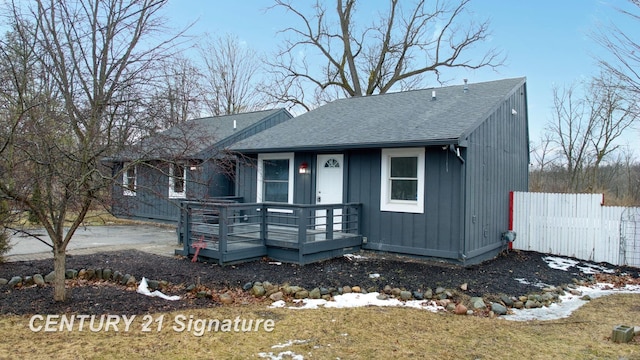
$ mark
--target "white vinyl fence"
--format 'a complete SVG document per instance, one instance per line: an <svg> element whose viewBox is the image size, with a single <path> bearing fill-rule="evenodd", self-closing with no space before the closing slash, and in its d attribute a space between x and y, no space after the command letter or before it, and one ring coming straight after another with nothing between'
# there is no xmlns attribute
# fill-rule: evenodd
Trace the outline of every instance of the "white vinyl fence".
<svg viewBox="0 0 640 360"><path fill-rule="evenodd" d="M512 229L518 234L513 244L514 249L527 250L573 257L580 259L622 265L640 266L638 256L632 254L638 246L639 238L626 239L622 229L626 226L620 219L630 210L637 211L637 208L602 206L603 194L569 194L513 192L512 209Z"/></svg>

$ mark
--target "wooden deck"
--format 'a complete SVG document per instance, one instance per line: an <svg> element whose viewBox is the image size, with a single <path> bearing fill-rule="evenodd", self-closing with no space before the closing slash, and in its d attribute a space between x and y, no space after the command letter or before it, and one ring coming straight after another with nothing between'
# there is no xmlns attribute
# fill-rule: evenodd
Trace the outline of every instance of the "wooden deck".
<svg viewBox="0 0 640 360"><path fill-rule="evenodd" d="M191 244L202 240L207 245L197 253L199 258L216 261L221 264L246 261L266 256L277 261L305 264L338 256L361 249L362 237L359 232L359 222L360 204L314 205L261 204L244 204L184 202L179 227L183 246L182 255L193 256L196 250Z"/></svg>

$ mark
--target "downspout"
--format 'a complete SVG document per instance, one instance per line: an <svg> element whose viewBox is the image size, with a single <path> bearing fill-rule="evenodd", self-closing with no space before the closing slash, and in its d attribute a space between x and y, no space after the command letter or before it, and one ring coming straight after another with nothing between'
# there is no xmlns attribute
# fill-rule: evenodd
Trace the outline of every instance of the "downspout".
<svg viewBox="0 0 640 360"><path fill-rule="evenodd" d="M467 256L466 245L467 232L466 225L466 200L467 196L466 192L467 188L466 183L466 164L464 158L461 156L459 146L457 149L452 145L450 145L449 149L456 154L456 155L461 162L461 172L460 179L461 177L460 192L460 214L459 216L461 233L459 247L459 259L463 265L465 265Z"/></svg>

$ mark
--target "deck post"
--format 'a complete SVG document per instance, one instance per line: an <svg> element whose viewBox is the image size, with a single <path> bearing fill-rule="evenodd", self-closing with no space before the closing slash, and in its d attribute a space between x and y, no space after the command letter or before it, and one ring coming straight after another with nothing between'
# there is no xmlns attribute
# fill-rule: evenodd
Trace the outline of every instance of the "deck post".
<svg viewBox="0 0 640 360"><path fill-rule="evenodd" d="M334 218L333 213L334 215L334 208L332 207L328 207L326 211L326 219L325 234L325 238L328 240L333 240L333 236Z"/></svg>
<svg viewBox="0 0 640 360"><path fill-rule="evenodd" d="M296 222L298 229L298 263L302 264L305 252L305 246L307 230L307 226L309 221L306 213L305 208L300 207L295 210L296 214Z"/></svg>
<svg viewBox="0 0 640 360"><path fill-rule="evenodd" d="M228 207L220 205L214 205L219 207L219 244L218 242L220 257L220 261L221 265L226 260L227 246L228 221Z"/></svg>
<svg viewBox="0 0 640 360"><path fill-rule="evenodd" d="M268 225L267 224L267 208L264 204L260 204L260 208L258 209L260 213L261 217L260 226L260 234L263 246L264 245L266 244L267 236Z"/></svg>
<svg viewBox="0 0 640 360"><path fill-rule="evenodd" d="M184 215L183 228L182 236L183 236L182 243L183 241L183 255L188 257L190 249L190 245L189 241L191 234L191 229L190 223L192 215L191 212L192 212L190 204L184 204L181 210Z"/></svg>

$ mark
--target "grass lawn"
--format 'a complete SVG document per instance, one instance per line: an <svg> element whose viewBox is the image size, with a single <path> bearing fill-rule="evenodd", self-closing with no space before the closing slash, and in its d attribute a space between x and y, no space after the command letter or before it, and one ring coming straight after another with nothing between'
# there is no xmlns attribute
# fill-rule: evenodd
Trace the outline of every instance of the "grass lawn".
<svg viewBox="0 0 640 360"><path fill-rule="evenodd" d="M260 353L277 355L288 351L308 359L382 359L399 358L448 359L640 359L640 341L623 344L613 343L610 339L613 327L620 324L632 326L640 324L640 294L621 294L595 299L578 310L569 318L551 321L514 322L505 320L453 315L406 308L369 308L308 310L270 309L265 305L229 306L176 313L137 315L128 331L124 331L124 324L120 323L118 333L112 330L95 332L87 330L79 331L77 324L72 331L55 332L31 331L29 327L31 316L3 316L0 320L0 358L22 359L103 359L124 358L128 359L232 359L261 358ZM187 329L189 316L200 321L231 319L237 318L246 320L271 319L274 323L274 331L266 331L263 326L254 332L230 331L206 332L196 337L197 328ZM42 326L44 321L34 321L34 326ZM150 332L142 331L146 321ZM162 327L157 321L163 316Z"/></svg>

